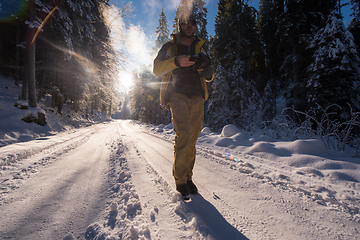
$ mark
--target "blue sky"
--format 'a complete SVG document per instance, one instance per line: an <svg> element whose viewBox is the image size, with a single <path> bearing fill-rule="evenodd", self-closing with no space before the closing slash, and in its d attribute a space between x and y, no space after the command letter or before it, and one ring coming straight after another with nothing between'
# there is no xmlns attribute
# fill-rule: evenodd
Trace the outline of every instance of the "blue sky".
<svg viewBox="0 0 360 240"><path fill-rule="evenodd" d="M125 18L125 22L135 25L139 26L147 36L151 40L155 39L154 37L154 33L158 25L159 15L163 7L168 21L170 33L173 29L172 27L176 8L179 4L180 0L137 0L129 1L117 0L113 0L113 3L117 6L121 6L122 3L127 2L132 2L133 9L133 13L129 16ZM214 22L217 11L217 6L218 0L205 0L208 13L208 34L212 36L214 35ZM350 22L351 18L349 17L350 11L350 7L346 7L343 9L345 17L344 21L346 25ZM253 6L258 10L259 0L250 0L249 5ZM350 0L343 0L343 3L348 1Z"/></svg>
<svg viewBox="0 0 360 240"><path fill-rule="evenodd" d="M164 8L168 23L170 32L173 30L173 22L175 15L176 8L179 4L180 0L135 0L131 1L125 1L126 2L132 2L133 9L133 13L125 18L126 23L127 22L141 27L145 34L150 38L154 38L154 34L156 29L158 25L159 15L161 13L161 9ZM208 11L207 20L208 18L208 34L214 36L214 25L215 17L217 13L217 6L218 0L204 0L206 3L206 7ZM122 0L114 0L112 1L116 6L120 6L124 1ZM258 4L258 0L253 0L253 4L252 2L251 5L257 8Z"/></svg>

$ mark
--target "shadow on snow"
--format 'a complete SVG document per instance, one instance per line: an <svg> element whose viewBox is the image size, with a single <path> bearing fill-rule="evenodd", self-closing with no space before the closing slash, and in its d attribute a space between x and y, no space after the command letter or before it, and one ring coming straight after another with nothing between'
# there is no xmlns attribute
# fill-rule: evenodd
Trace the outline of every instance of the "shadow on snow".
<svg viewBox="0 0 360 240"><path fill-rule="evenodd" d="M200 194L196 194L191 196L191 201L186 204L192 212L199 216L206 225L210 230L209 234L213 235L216 238L220 240L231 240L235 239L240 240L248 240L248 238L241 233L234 227L229 223L226 220L212 204L203 198ZM198 229L201 231L207 231L204 229Z"/></svg>

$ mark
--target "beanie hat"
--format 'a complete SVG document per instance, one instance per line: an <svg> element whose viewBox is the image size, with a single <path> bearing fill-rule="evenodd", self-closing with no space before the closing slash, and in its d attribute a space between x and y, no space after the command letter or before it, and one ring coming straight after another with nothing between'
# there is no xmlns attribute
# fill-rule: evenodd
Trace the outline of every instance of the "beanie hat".
<svg viewBox="0 0 360 240"><path fill-rule="evenodd" d="M195 14L189 13L183 13L179 16L178 21L178 29L180 33L180 27L181 23L189 20L196 20L195 16L193 15Z"/></svg>

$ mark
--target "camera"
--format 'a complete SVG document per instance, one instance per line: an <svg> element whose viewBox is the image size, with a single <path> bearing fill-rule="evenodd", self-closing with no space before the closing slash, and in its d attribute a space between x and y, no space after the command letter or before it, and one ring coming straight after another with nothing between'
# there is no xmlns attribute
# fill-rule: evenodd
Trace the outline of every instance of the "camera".
<svg viewBox="0 0 360 240"><path fill-rule="evenodd" d="M193 65L192 66L194 70L199 69L205 69L209 64L210 66L210 59L205 53L201 52L197 55L192 55L189 59L189 61L192 61L196 63Z"/></svg>

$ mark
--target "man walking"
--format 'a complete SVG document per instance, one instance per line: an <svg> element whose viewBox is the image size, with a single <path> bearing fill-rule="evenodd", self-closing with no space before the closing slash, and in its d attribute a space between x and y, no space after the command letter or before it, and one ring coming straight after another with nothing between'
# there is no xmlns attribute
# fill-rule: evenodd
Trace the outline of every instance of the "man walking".
<svg viewBox="0 0 360 240"><path fill-rule="evenodd" d="M195 145L203 126L204 114L204 101L208 96L206 82L212 81L214 77L213 69L210 59L207 54L205 45L205 41L195 36L196 24L194 16L190 14L183 14L179 17L178 24L179 33L172 35L172 41L163 45L154 61L153 73L158 77L163 77L160 92L160 101L163 106L170 105L173 126L175 133L173 173L176 185L176 190L180 192L182 196L186 197L190 194L196 194L198 191L192 179L196 153Z"/></svg>

